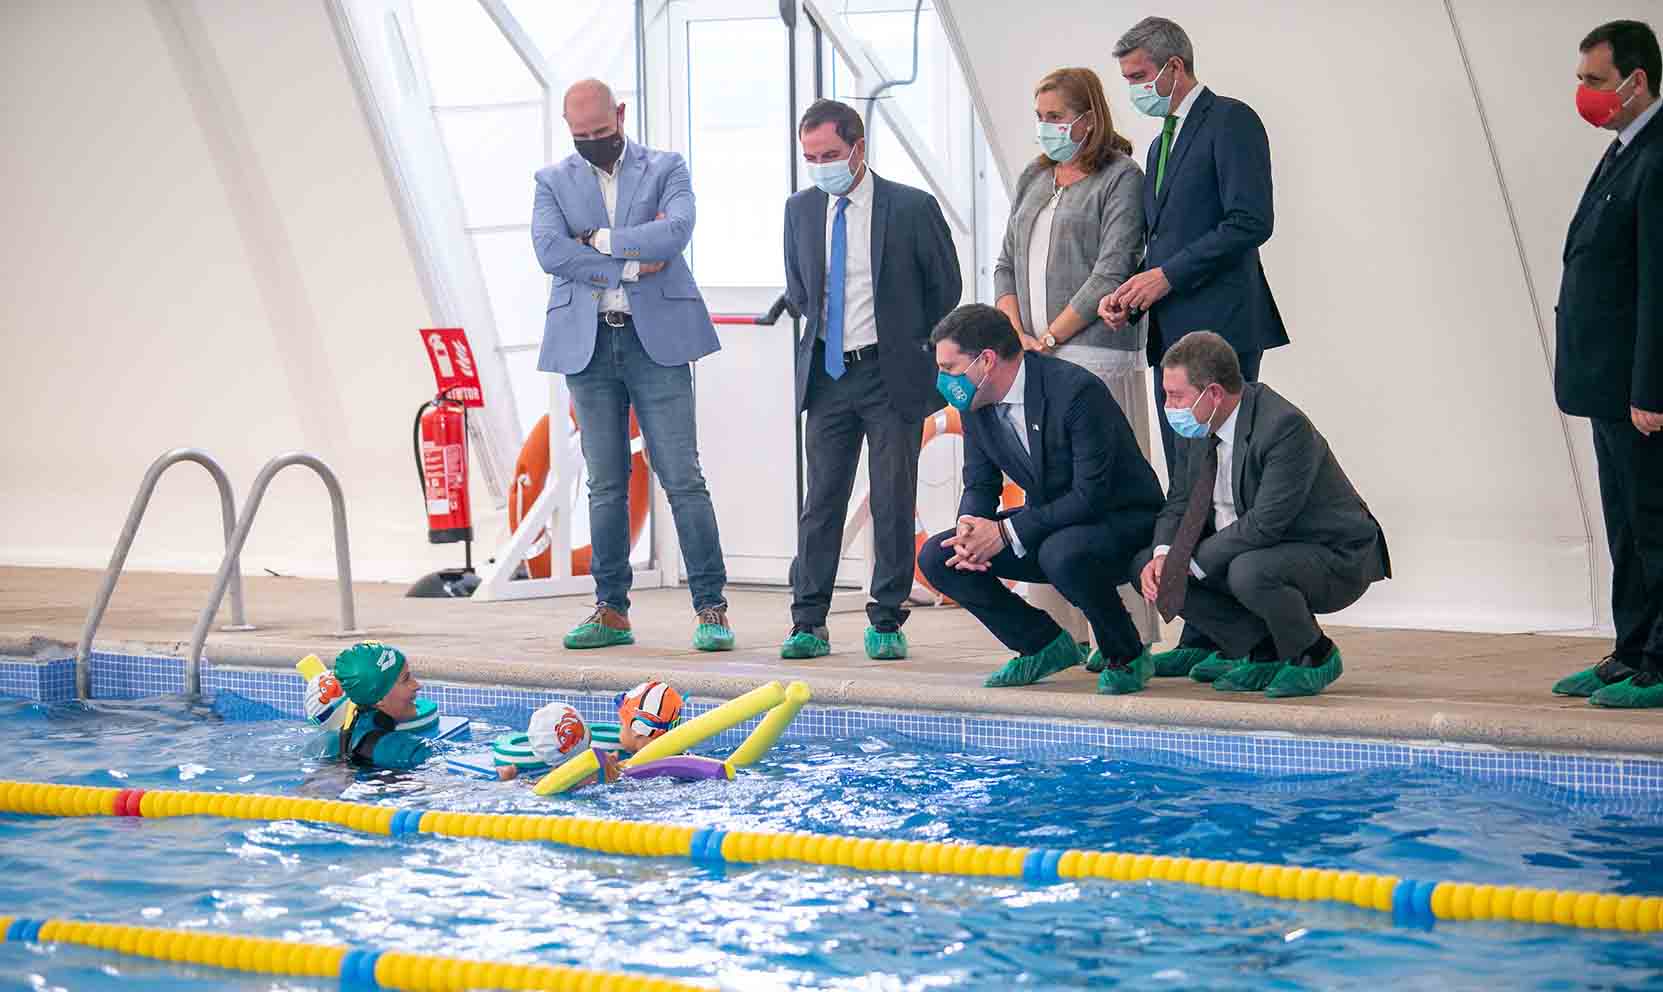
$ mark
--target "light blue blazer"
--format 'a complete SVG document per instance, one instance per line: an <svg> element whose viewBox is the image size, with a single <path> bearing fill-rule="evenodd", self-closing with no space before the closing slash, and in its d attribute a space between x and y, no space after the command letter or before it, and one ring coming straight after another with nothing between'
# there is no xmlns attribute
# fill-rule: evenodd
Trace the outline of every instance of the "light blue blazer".
<svg viewBox="0 0 1663 992"><path fill-rule="evenodd" d="M646 353L663 366L685 365L721 348L703 298L682 253L690 241L695 221L695 203L688 169L680 154L652 150L631 142L626 148L619 178L615 222L609 222L599 184L589 164L577 154L537 171L531 238L542 269L553 276L538 367L541 371L568 374L584 371L593 356L600 305L604 290L624 286L636 329ZM610 227L612 255L603 254L577 240L586 230ZM629 283L621 279L627 261L668 263L664 269Z"/></svg>

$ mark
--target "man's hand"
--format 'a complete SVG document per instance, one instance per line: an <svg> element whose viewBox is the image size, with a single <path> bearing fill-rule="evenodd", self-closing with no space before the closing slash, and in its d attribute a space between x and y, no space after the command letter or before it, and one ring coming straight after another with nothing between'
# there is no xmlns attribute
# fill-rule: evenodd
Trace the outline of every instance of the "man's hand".
<svg viewBox="0 0 1663 992"><path fill-rule="evenodd" d="M1113 329L1120 329L1126 326L1130 321L1129 307L1116 302L1114 294L1108 294L1100 300L1097 311L1097 316Z"/></svg>
<svg viewBox="0 0 1663 992"><path fill-rule="evenodd" d="M1136 274L1127 280L1108 297L1116 308L1134 309L1146 312L1157 302L1171 292L1171 287L1161 267Z"/></svg>
<svg viewBox="0 0 1663 992"><path fill-rule="evenodd" d="M950 567L968 571L987 571L989 560L1005 549L1003 534L997 521L968 515L959 517L954 536L942 540L942 546L955 552L946 564Z"/></svg>
<svg viewBox="0 0 1663 992"><path fill-rule="evenodd" d="M1038 338L1022 332L1019 336L1022 348L1025 351L1044 353L1045 349L1043 344Z"/></svg>
<svg viewBox="0 0 1663 992"><path fill-rule="evenodd" d="M1141 592L1146 601L1152 603L1156 601L1160 581L1164 568L1164 564L1167 556L1163 554L1155 557L1146 565L1140 574L1139 583Z"/></svg>
<svg viewBox="0 0 1663 992"><path fill-rule="evenodd" d="M1651 412L1631 406L1631 423L1641 434L1649 436L1663 429L1663 413Z"/></svg>

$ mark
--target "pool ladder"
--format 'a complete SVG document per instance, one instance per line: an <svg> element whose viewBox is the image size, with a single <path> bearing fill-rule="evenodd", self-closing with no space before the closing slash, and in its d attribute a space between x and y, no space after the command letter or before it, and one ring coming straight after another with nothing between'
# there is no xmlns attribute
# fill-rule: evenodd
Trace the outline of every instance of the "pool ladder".
<svg viewBox="0 0 1663 992"><path fill-rule="evenodd" d="M341 620L337 637L357 635L351 578L350 557L343 493L335 473L319 457L302 452L290 452L271 458L256 476L240 518L236 511L228 475L212 456L198 448L177 448L164 453L147 470L132 505L77 645L74 667L78 698L91 699L91 645L106 610L151 497L162 474L173 465L185 461L197 463L209 472L218 488L226 546L210 598L195 622L186 661L185 692L192 697L200 694L200 661L208 630L229 588L232 604L232 622L223 630L244 631L256 629L245 621L240 558L258 508L273 477L282 469L297 464L312 468L323 480L331 501Z"/></svg>

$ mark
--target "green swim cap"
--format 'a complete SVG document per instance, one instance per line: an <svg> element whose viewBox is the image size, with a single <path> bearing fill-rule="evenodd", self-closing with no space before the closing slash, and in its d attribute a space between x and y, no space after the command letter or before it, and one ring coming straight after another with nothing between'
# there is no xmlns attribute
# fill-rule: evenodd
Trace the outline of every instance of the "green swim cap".
<svg viewBox="0 0 1663 992"><path fill-rule="evenodd" d="M406 664L406 657L396 648L376 642L360 642L340 653L335 662L334 673L347 697L360 707L374 706L387 696L398 679Z"/></svg>

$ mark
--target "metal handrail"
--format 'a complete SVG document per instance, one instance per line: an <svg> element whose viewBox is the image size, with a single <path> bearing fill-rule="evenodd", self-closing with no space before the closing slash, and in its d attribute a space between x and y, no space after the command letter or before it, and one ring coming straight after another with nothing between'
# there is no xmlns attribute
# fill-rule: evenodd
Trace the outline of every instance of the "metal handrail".
<svg viewBox="0 0 1663 992"><path fill-rule="evenodd" d="M254 481L217 576L210 598L194 628L186 661L186 694L193 696L200 695L200 661L209 626L222 600L266 490L273 477L283 468L297 464L312 468L324 482L331 499L341 616L340 637L357 634L344 499L337 477L321 458L302 452L290 452L273 457L260 471Z"/></svg>
<svg viewBox="0 0 1663 992"><path fill-rule="evenodd" d="M227 474L214 458L203 450L194 448L177 448L164 453L148 469L136 494L92 607L83 626L75 657L75 675L78 698L91 698L91 674L89 661L93 639L104 615L153 492L164 470L181 461L195 462L205 468L212 477L219 491L224 535L228 553L237 521L232 488ZM228 629L253 629L246 624L241 576L236 556L228 556L227 562L237 578L231 588L232 604L232 624Z"/></svg>

